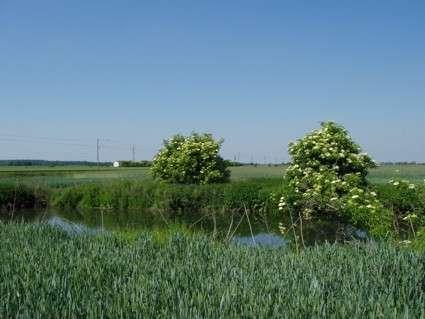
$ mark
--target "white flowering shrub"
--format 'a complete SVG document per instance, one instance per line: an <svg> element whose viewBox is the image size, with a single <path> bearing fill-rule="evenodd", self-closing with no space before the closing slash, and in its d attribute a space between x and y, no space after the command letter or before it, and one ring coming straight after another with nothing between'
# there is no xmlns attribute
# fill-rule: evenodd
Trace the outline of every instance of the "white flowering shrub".
<svg viewBox="0 0 425 319"><path fill-rule="evenodd" d="M325 217L346 220L359 227L365 228L375 234L383 234L391 228L391 217L377 198L377 194L369 190L366 178L369 169L376 167L375 163L366 153L361 153L361 149L351 138L346 130L341 126L331 122L324 122L320 128L308 134L303 138L289 145L289 152L292 158L292 162L285 174L286 188L279 204L279 210L289 210L299 213L301 218L308 219L314 217Z"/></svg>
<svg viewBox="0 0 425 319"><path fill-rule="evenodd" d="M228 168L228 163L218 154L223 140L215 141L211 134L200 134L194 133L190 136L176 135L170 139L164 141L164 146L154 158L151 169L154 176L163 180L174 183L191 184L202 184L226 182L230 179L230 172Z"/></svg>

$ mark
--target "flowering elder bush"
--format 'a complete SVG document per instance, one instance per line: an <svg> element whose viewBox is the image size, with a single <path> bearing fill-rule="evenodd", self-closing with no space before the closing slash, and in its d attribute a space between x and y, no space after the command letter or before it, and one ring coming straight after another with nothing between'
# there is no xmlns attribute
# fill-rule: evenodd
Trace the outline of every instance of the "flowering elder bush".
<svg viewBox="0 0 425 319"><path fill-rule="evenodd" d="M223 182L227 182L230 177L230 172L228 168L228 163L220 157L219 152L223 140L215 141L211 134L200 134L194 133L190 136L176 135L170 139L164 141L164 146L154 158L151 169L155 177L174 183L193 184L203 184Z"/></svg>
<svg viewBox="0 0 425 319"><path fill-rule="evenodd" d="M369 190L366 178L369 169L376 167L375 163L366 153L361 153L361 149L351 138L348 133L343 127L332 122L323 122L320 128L308 134L303 138L289 145L289 152L292 158L292 162L285 175L286 184L285 194L279 201L279 210L291 210L299 213L300 217L308 219L314 216L324 216L347 220L354 225L368 229L374 234L384 234L391 227L391 218L378 199L376 193Z"/></svg>

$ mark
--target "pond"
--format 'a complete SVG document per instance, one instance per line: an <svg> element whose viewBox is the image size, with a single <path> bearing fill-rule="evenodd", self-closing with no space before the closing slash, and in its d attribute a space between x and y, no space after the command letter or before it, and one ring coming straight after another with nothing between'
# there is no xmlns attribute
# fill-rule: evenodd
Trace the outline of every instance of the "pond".
<svg viewBox="0 0 425 319"><path fill-rule="evenodd" d="M293 233L289 232L286 237L281 235L278 226L280 221L290 227L289 221L284 219L280 216L270 216L230 214L166 214L135 211L89 210L85 211L75 210L62 210L48 209L40 211L24 211L16 213L0 214L0 221L14 221L32 223L46 223L53 225L73 234L88 233L96 233L106 231L118 231L129 232L151 230L162 232L173 229L189 232L196 232L205 234L217 239L228 240L236 245L249 246L281 247L287 245L293 241ZM307 245L328 241L330 242L357 239L367 239L367 233L346 225L336 225L322 220L303 224L303 237Z"/></svg>

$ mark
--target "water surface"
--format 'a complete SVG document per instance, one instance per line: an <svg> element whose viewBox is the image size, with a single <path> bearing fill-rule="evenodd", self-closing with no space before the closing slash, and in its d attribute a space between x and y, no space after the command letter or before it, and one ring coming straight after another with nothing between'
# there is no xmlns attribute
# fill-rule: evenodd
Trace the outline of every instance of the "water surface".
<svg viewBox="0 0 425 319"><path fill-rule="evenodd" d="M216 239L227 240L237 245L279 247L287 245L294 241L294 236L297 235L300 241L299 232L290 231L283 236L278 229L279 222L283 222L289 228L289 221L281 216L268 216L229 214L170 214L133 211L91 210L84 211L76 210L62 210L49 209L41 211L27 211L11 214L0 214L0 220L7 221L15 221L33 223L46 223L60 228L69 233L76 234L86 233L93 234L100 232L120 231L127 232L153 230L160 232L175 228L189 232L206 234ZM366 233L348 225L336 225L330 222L318 221L303 224L303 240L308 245L327 241L332 242L353 239L367 239Z"/></svg>

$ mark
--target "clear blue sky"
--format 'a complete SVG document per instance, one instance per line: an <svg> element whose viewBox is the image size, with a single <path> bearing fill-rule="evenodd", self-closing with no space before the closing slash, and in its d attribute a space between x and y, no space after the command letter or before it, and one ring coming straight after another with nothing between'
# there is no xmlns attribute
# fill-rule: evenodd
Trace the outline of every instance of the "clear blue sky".
<svg viewBox="0 0 425 319"><path fill-rule="evenodd" d="M227 159L239 154L240 160L273 161L287 159L287 143L315 127L323 120L334 120L346 126L361 145L378 160L408 160L425 161L425 1L248 1L214 1L36 0L0 0L0 158L28 158L96 160L96 137L104 138L101 159L109 160L130 158L130 144L137 144L137 159L149 159L160 146L163 139L177 132L205 131L226 139L222 153Z"/></svg>

